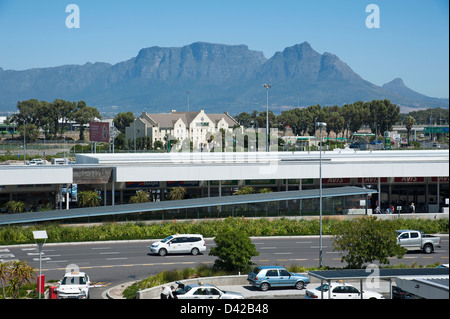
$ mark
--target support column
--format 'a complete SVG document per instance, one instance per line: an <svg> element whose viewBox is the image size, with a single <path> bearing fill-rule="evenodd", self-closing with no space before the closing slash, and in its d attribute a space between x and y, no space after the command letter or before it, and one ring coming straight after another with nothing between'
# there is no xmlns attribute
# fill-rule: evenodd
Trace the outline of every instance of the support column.
<svg viewBox="0 0 450 319"><path fill-rule="evenodd" d="M380 210L381 210L381 179L382 178L378 177L378 202Z"/></svg>
<svg viewBox="0 0 450 319"><path fill-rule="evenodd" d="M441 177L437 176L437 202L438 214L440 211L440 178Z"/></svg>
<svg viewBox="0 0 450 319"><path fill-rule="evenodd" d="M69 185L71 184L67 184L66 187L66 210L70 209L69 208Z"/></svg>
<svg viewBox="0 0 450 319"><path fill-rule="evenodd" d="M115 183L113 179L111 187L112 189L112 206L116 205L115 204Z"/></svg>

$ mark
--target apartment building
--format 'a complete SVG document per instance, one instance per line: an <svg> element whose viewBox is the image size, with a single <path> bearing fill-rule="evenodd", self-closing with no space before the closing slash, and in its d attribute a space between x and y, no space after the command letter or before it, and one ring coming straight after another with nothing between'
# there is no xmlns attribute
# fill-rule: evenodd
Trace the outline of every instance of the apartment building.
<svg viewBox="0 0 450 319"><path fill-rule="evenodd" d="M151 137L153 146L156 141L161 141L165 144L169 136L171 140L178 140L177 147L180 147L182 141L187 141L192 142L193 147L197 149L202 149L208 142L212 134L216 133L221 129L232 132L234 128L239 127L239 123L226 112L222 114L206 114L203 110L192 112L178 112L173 110L169 113L151 114L144 112L127 128L125 134L127 140L133 140L139 137Z"/></svg>

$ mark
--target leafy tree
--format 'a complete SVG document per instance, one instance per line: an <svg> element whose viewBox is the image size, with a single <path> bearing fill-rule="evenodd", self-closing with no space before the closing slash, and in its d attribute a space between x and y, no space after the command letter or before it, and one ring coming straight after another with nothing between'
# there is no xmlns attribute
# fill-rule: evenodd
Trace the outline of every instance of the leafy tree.
<svg viewBox="0 0 450 319"><path fill-rule="evenodd" d="M333 237L333 246L336 251L346 252L341 259L342 262L347 262L349 268L362 268L365 263L372 263L377 260L381 263L385 264L389 264L389 257L395 257L400 258L406 253L406 249L398 245L392 224L377 220L376 217L366 217L346 222L343 222L336 225L335 234Z"/></svg>
<svg viewBox="0 0 450 319"><path fill-rule="evenodd" d="M134 122L135 118L133 113L130 111L126 112L118 113L116 117L113 119L114 125L121 133L125 134L125 128L129 126L130 126L130 124Z"/></svg>
<svg viewBox="0 0 450 319"><path fill-rule="evenodd" d="M80 132L79 137L80 141L85 139L84 134L85 129L84 125L88 124L88 123L93 121L96 119L101 119L102 117L99 111L94 107L90 107L86 105L85 101L81 100L77 102L77 107L74 113L73 114L73 118L80 126Z"/></svg>
<svg viewBox="0 0 450 319"><path fill-rule="evenodd" d="M372 133L378 133L378 135L383 135L384 132L392 130L392 126L399 121L400 109L397 105L391 103L389 100L385 99L386 100L374 100L369 103L369 107L370 115L368 121L368 123L371 129Z"/></svg>
<svg viewBox="0 0 450 319"><path fill-rule="evenodd" d="M342 132L344 128L344 118L342 114L341 110L336 104L335 106L329 107L324 107L324 111L326 112L325 118L325 122L327 123L326 131L329 138L331 132L335 132L337 136L340 132Z"/></svg>
<svg viewBox="0 0 450 319"><path fill-rule="evenodd" d="M98 193L95 191L83 191L78 193L78 202L79 206L84 207L94 207L99 206L100 202Z"/></svg>
<svg viewBox="0 0 450 319"><path fill-rule="evenodd" d="M209 255L218 257L214 263L214 267L229 271L246 271L251 264L251 258L254 256L259 256L259 253L247 234L242 229L229 229L218 234L214 239L216 246L211 249Z"/></svg>
<svg viewBox="0 0 450 319"><path fill-rule="evenodd" d="M163 142L158 140L157 141L156 140L154 144L154 148L155 150L159 149L162 149L164 146Z"/></svg>
<svg viewBox="0 0 450 319"><path fill-rule="evenodd" d="M267 117L266 116L266 111L263 111L259 113L255 120L258 124L258 127L261 128L266 128ZM276 120L276 118L275 114L271 111L269 109L269 128L273 126Z"/></svg>
<svg viewBox="0 0 450 319"><path fill-rule="evenodd" d="M349 133L353 133L358 131L362 125L366 123L369 115L369 104L361 101L358 101L352 104L347 104L343 105L341 109L344 120L344 126L347 131L347 138L349 137Z"/></svg>
<svg viewBox="0 0 450 319"><path fill-rule="evenodd" d="M39 135L39 131L38 127L34 124L27 124L25 127L25 138L27 142L34 141L37 139ZM18 132L19 132L21 140L23 140L24 134L24 125L20 125L18 128Z"/></svg>
<svg viewBox="0 0 450 319"><path fill-rule="evenodd" d="M246 112L243 112L241 113L235 117L235 120L241 125L246 128L252 127L253 121L255 120L252 116L252 115Z"/></svg>

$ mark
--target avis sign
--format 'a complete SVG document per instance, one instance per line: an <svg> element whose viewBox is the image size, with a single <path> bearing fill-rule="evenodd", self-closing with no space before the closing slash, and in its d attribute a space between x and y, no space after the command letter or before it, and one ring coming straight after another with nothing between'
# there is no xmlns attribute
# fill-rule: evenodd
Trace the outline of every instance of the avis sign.
<svg viewBox="0 0 450 319"><path fill-rule="evenodd" d="M105 122L90 122L89 124L90 136L90 141L93 142L100 142L109 143L110 140L109 135L109 123Z"/></svg>

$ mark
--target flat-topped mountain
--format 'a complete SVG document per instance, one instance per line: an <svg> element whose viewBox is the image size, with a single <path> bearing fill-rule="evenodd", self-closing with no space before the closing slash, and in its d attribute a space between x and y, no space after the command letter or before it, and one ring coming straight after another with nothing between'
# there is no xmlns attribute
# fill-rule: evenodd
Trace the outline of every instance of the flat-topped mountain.
<svg viewBox="0 0 450 319"><path fill-rule="evenodd" d="M0 112L14 111L18 101L35 98L41 100L52 101L58 98L75 101L85 100L88 105L96 106L102 112L107 113L113 106L117 106L112 112L127 110L137 113L147 110L147 112L168 112L172 109L183 110L187 109L187 90L189 93L191 110L202 109L212 112L222 112L227 111L232 114L259 109L266 104L264 89L260 86L264 83L272 84L270 91L270 106L276 112L287 106L297 106L298 92L300 97L300 105L340 105L360 100L367 101L386 98L402 107L413 108L436 107L448 107L449 103L448 99L441 99L425 96L406 87L401 79L396 79L380 87L363 79L335 55L327 52L321 54L317 52L306 42L289 47L267 59L262 52L251 50L245 45L229 45L198 42L186 46L166 48L157 46L141 49L136 57L113 65L106 63L87 63L83 65L68 65L19 71L0 69Z"/></svg>

